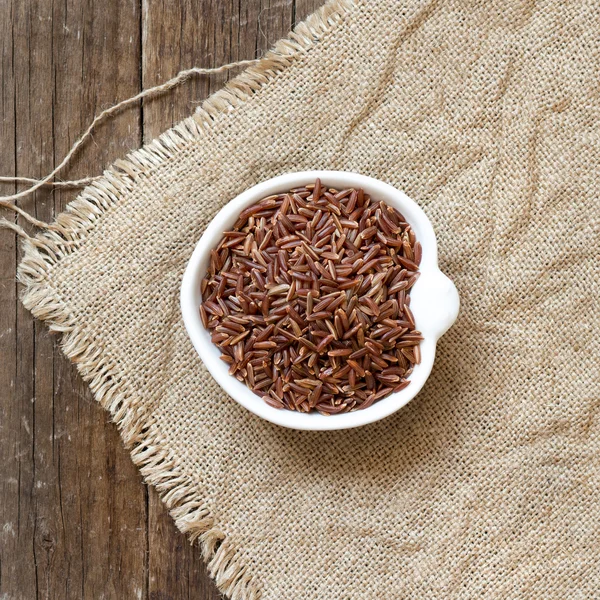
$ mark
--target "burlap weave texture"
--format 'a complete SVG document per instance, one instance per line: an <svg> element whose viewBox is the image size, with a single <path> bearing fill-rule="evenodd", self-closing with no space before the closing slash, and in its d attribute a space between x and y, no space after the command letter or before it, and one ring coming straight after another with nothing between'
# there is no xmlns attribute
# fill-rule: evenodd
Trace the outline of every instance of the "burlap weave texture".
<svg viewBox="0 0 600 600"><path fill-rule="evenodd" d="M485 1L343 0L314 15L261 63L208 101L198 113L116 166L88 190L57 221L57 230L29 243L20 271L26 307L63 334L64 349L78 364L100 402L110 411L145 478L161 491L179 527L204 545L217 584L233 599L374 600L469 598L600 599L600 268L598 263L600 239L600 7L594 0ZM358 171L399 186L422 206L437 230L441 268L456 282L463 305L458 321L440 342L433 372L423 392L395 416L358 430L318 433L288 431L257 419L224 395L203 367L184 331L177 300L183 269L206 224L228 200L255 183L284 172L316 168Z"/></svg>

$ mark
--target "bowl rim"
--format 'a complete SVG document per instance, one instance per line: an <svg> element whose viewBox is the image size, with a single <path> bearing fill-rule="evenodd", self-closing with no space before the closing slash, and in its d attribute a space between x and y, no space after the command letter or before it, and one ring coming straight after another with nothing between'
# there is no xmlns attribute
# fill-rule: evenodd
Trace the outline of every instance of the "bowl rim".
<svg viewBox="0 0 600 600"><path fill-rule="evenodd" d="M459 299L455 286L438 268L437 241L430 221L420 206L400 190L384 182L358 173L343 171L314 170L287 173L264 181L246 190L224 205L209 223L194 249L183 275L180 294L180 304L185 327L194 347L213 378L228 395L252 413L277 425L300 430L335 430L357 427L378 421L398 411L419 393L430 374L434 363L437 341L456 319L459 307ZM219 241L224 231L233 224L241 210L266 196L304 185L318 178L327 186L339 188L343 186L362 187L368 193L400 210L414 229L423 249L423 255L420 267L421 275L411 291L411 306L417 326L425 338L420 345L422 359L409 378L412 383L403 390L392 394L364 410L328 416L317 413L301 413L271 407L254 394L246 385L229 374L227 365L219 358L220 352L203 326L199 314L200 282L206 271L210 252Z"/></svg>

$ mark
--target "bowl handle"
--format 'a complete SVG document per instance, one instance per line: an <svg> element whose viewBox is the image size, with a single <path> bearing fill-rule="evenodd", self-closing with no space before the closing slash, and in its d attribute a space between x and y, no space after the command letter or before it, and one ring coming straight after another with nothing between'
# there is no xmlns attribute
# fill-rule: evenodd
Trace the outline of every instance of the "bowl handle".
<svg viewBox="0 0 600 600"><path fill-rule="evenodd" d="M460 306L460 298L456 287L452 281L443 273L440 270L437 275L435 289L435 311L437 318L437 337L438 339L451 327L458 317Z"/></svg>
<svg viewBox="0 0 600 600"><path fill-rule="evenodd" d="M454 284L446 275L437 268L429 272L423 273L412 295L415 315L417 319L417 327L426 332L437 341L451 326L455 321L459 313L460 301L457 289Z"/></svg>

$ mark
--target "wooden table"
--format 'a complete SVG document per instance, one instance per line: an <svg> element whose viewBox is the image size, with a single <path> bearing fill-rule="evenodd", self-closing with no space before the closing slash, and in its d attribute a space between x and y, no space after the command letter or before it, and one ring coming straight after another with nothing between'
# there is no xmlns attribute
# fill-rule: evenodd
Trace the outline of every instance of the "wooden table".
<svg viewBox="0 0 600 600"><path fill-rule="evenodd" d="M199 550L178 532L154 491L144 486L115 428L42 323L36 322L18 301L19 288L14 279L21 252L14 234L0 230L0 598L8 600L33 599L215 599L220 596L206 572ZM39 177L52 170L98 111L193 66L211 66L259 56L298 21L321 5L323 0L60 0L0 0L0 31L1 61L0 175ZM128 151L137 148L189 114L202 99L222 86L228 76L214 76L194 80L175 92L126 111L94 133L94 141L78 153L73 165L61 174L63 180L95 174ZM76 192L44 190L18 204L41 219L50 220L73 198ZM14 185L1 184L2 195L15 191Z"/></svg>

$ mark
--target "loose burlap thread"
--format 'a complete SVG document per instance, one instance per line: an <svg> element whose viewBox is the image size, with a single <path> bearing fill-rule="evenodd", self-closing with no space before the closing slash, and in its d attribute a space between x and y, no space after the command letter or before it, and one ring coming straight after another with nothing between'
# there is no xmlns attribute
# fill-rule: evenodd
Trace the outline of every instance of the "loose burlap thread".
<svg viewBox="0 0 600 600"><path fill-rule="evenodd" d="M599 353L600 136L598 127L600 78L599 7L592 1L491 2L396 0L339 0L318 11L260 62L209 99L195 115L112 167L58 217L51 230L24 242L26 253L19 270L26 307L63 335L62 344L117 425L146 481L157 488L180 529L201 545L218 586L232 599L357 600L423 598L600 598ZM227 398L205 370L185 333L177 302L183 269L207 223L227 201L256 182L284 172L315 168L348 169L383 179L403 189L423 207L437 231L442 269L457 283L463 306L457 323L440 342L434 370L423 392L395 416L361 429L327 433L295 432L261 421Z"/></svg>

